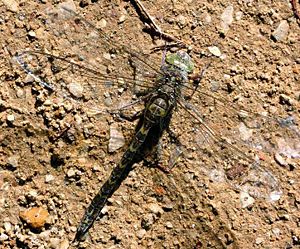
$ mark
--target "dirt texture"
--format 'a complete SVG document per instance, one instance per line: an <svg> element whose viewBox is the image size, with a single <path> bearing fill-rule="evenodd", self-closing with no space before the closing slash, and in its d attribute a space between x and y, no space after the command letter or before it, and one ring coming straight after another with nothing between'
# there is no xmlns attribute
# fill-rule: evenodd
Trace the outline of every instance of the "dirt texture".
<svg viewBox="0 0 300 249"><path fill-rule="evenodd" d="M72 54L81 54L81 62L90 61L88 65L96 70L119 75L132 82L135 65L139 74L144 74L142 66L121 59L109 64L118 54L113 45L124 45L136 51L158 69L163 63L166 42L152 30L131 1L67 1L64 6L72 7L83 18L105 32L109 38L108 47L103 48L103 43L92 26L88 27L91 33L81 30L79 21L74 31L66 25L63 33L63 21L49 16L62 1L32 1L2 0L0 6L0 248L231 248L300 248L300 144L299 140L300 108L300 21L294 14L290 1L240 1L158 0L142 1L146 9L161 30L186 44L199 74L206 69L198 89L190 102L194 107L191 112L198 111L206 124L214 130L217 138L228 137L235 146L228 149L214 145L214 141L204 135L207 131L195 116L186 111L175 110L170 127L183 145L182 154L177 158L176 147L167 134L162 139L162 168L174 157L178 161L168 174L149 163L138 163L102 211L103 217L95 222L84 242L72 243L76 230L86 208L124 152L135 131L135 122L126 121L103 111L107 106L130 100L129 89L120 86L117 90L103 90L106 81L118 79L99 79L91 72L82 75L76 67L64 62L57 66L59 71L63 67L68 74L54 73L56 69L44 54L44 61L35 67L41 69L37 74L42 75L40 84L17 63L15 55L23 51L35 50L73 59ZM235 132L240 123L236 116L241 109L247 110L251 118L267 113L267 124L261 121L262 128L252 135L246 127L243 136L254 137L255 143L245 142ZM223 176L225 165L241 165L241 157L249 165L254 165L257 155L262 162L261 166L232 183ZM74 82L71 98L58 90L51 94L42 83L46 81L56 86ZM252 179L269 172L274 178L264 177L273 186L265 188ZM280 127L276 123L277 118L292 116L294 124ZM241 194L237 186L244 186L246 181L254 185L253 192ZM77 83L86 82L97 85L86 93ZM235 167L230 176L244 174L244 170ZM128 109L132 113L144 107L139 104ZM200 95L201 87L206 90L207 95ZM158 45L163 48L150 52ZM261 187L265 192L254 192ZM117 139L110 139L116 133Z"/></svg>

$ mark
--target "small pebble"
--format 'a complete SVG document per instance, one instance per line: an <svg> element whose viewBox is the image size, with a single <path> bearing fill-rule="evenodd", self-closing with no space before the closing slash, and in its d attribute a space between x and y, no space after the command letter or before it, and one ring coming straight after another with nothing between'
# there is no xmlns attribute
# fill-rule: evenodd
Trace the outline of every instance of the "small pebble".
<svg viewBox="0 0 300 249"><path fill-rule="evenodd" d="M15 118L14 115L10 114L8 114L7 117L7 121L11 123L14 122Z"/></svg>
<svg viewBox="0 0 300 249"><path fill-rule="evenodd" d="M101 214L107 214L108 212L108 207L107 206L103 206L105 207L101 210Z"/></svg>
<svg viewBox="0 0 300 249"><path fill-rule="evenodd" d="M11 230L12 226L10 222L4 222L3 226L6 232L9 233Z"/></svg>
<svg viewBox="0 0 300 249"><path fill-rule="evenodd" d="M50 238L49 242L51 243L49 244L50 248L54 249L58 249L59 248L60 240L59 238Z"/></svg>
<svg viewBox="0 0 300 249"><path fill-rule="evenodd" d="M105 58L107 60L111 60L111 54L109 53L105 53L107 52L103 53L103 58ZM105 92L104 96L106 94Z"/></svg>
<svg viewBox="0 0 300 249"><path fill-rule="evenodd" d="M141 225L142 227L143 228L147 230L149 230L154 223L155 222L154 215L152 214L147 214L147 215L143 217Z"/></svg>
<svg viewBox="0 0 300 249"><path fill-rule="evenodd" d="M42 228L44 226L49 215L48 211L41 207L33 207L19 213L20 218L33 228L38 229Z"/></svg>
<svg viewBox="0 0 300 249"><path fill-rule="evenodd" d="M45 183L48 183L54 180L54 176L50 174L47 174L45 177Z"/></svg>
<svg viewBox="0 0 300 249"><path fill-rule="evenodd" d="M167 227L165 228L172 229L173 228L173 224L170 222L166 222L165 226Z"/></svg>
<svg viewBox="0 0 300 249"><path fill-rule="evenodd" d="M251 138L253 134L253 130L248 128L242 121L239 126L239 128L240 136L243 141L247 141Z"/></svg>
<svg viewBox="0 0 300 249"><path fill-rule="evenodd" d="M188 172L184 174L183 177L184 181L188 183L189 182L194 178L194 174L189 172Z"/></svg>
<svg viewBox="0 0 300 249"><path fill-rule="evenodd" d="M9 239L8 235L7 235L3 233L1 233L0 236L0 241L5 241Z"/></svg>
<svg viewBox="0 0 300 249"><path fill-rule="evenodd" d="M96 165L93 166L93 171L97 172L101 171L101 167L100 166L96 164Z"/></svg>
<svg viewBox="0 0 300 249"><path fill-rule="evenodd" d="M19 157L17 156L10 156L9 158L8 156L7 163L9 166L14 168L15 170L18 166Z"/></svg>
<svg viewBox="0 0 300 249"><path fill-rule="evenodd" d="M36 37L36 33L35 32L31 30L31 31L28 32L28 34L31 38L35 38Z"/></svg>
<svg viewBox="0 0 300 249"><path fill-rule="evenodd" d="M35 77L34 79L33 75L29 74L27 74L24 80L24 83L31 83L35 81Z"/></svg>
<svg viewBox="0 0 300 249"><path fill-rule="evenodd" d="M290 215L288 214L283 214L279 216L279 218L287 221L290 220Z"/></svg>
<svg viewBox="0 0 300 249"><path fill-rule="evenodd" d="M20 98L24 98L25 96L25 92L21 89L17 89L16 94L17 97Z"/></svg>
<svg viewBox="0 0 300 249"><path fill-rule="evenodd" d="M279 228L276 228L272 229L273 234L277 237L279 237L280 233L280 229Z"/></svg>
<svg viewBox="0 0 300 249"><path fill-rule="evenodd" d="M70 168L67 172L67 176L70 178L74 177L76 174L75 170L71 168L71 170Z"/></svg>
<svg viewBox="0 0 300 249"><path fill-rule="evenodd" d="M287 37L289 29L289 25L287 21L286 20L282 20L272 34L272 39L273 37L275 41L281 41L285 39Z"/></svg>
<svg viewBox="0 0 300 249"><path fill-rule="evenodd" d="M102 18L98 23L98 25L97 26L102 29L106 27L107 25L107 24L106 20Z"/></svg>
<svg viewBox="0 0 300 249"><path fill-rule="evenodd" d="M7 8L8 9L13 12L18 12L19 10L19 6L17 2L18 1L12 0L2 0L3 3Z"/></svg>
<svg viewBox="0 0 300 249"><path fill-rule="evenodd" d="M69 227L71 232L73 232L73 233L77 231L77 227L75 226L71 226Z"/></svg>
<svg viewBox="0 0 300 249"><path fill-rule="evenodd" d="M84 90L82 85L76 82L72 82L74 83L70 83L68 86L68 88L70 92L74 97L81 98L83 95L83 90Z"/></svg>
<svg viewBox="0 0 300 249"><path fill-rule="evenodd" d="M220 88L220 83L218 81L212 80L210 82L210 90L214 92L217 92Z"/></svg>
<svg viewBox="0 0 300 249"><path fill-rule="evenodd" d="M243 13L240 11L236 12L236 15L235 16L237 21L240 21L242 19Z"/></svg>
<svg viewBox="0 0 300 249"><path fill-rule="evenodd" d="M105 97L104 102L105 106L109 106L108 107L112 105L113 103L112 99L109 95L108 97Z"/></svg>
<svg viewBox="0 0 300 249"><path fill-rule="evenodd" d="M292 235L293 244L295 245L299 245L300 240L299 237L298 237L294 235L293 237Z"/></svg>
<svg viewBox="0 0 300 249"><path fill-rule="evenodd" d="M62 3L59 4L59 8L63 8L68 9L72 11L76 12L76 6L73 0L69 0L67 1L66 1Z"/></svg>
<svg viewBox="0 0 300 249"><path fill-rule="evenodd" d="M38 195L38 192L35 190L30 190L28 194L28 197L33 198L35 199Z"/></svg>
<svg viewBox="0 0 300 249"><path fill-rule="evenodd" d="M44 106L50 106L54 103L49 99L46 99L48 100L45 100L44 104L43 102Z"/></svg>
<svg viewBox="0 0 300 249"><path fill-rule="evenodd" d="M274 158L277 163L281 166L287 166L288 164L285 160L279 153L275 153Z"/></svg>
<svg viewBox="0 0 300 249"><path fill-rule="evenodd" d="M230 80L231 76L227 74L224 74L223 76L225 80Z"/></svg>
<svg viewBox="0 0 300 249"><path fill-rule="evenodd" d="M137 235L138 239L142 239L146 233L146 230L144 229L140 229L137 233Z"/></svg>
<svg viewBox="0 0 300 249"><path fill-rule="evenodd" d="M220 57L222 54L220 50L217 46L212 46L208 47L209 52L217 57Z"/></svg>
<svg viewBox="0 0 300 249"><path fill-rule="evenodd" d="M166 211L171 211L174 207L175 204L171 202L169 202L167 203L163 206L163 209Z"/></svg>
<svg viewBox="0 0 300 249"><path fill-rule="evenodd" d="M156 203L152 203L148 205L148 208L152 213L157 214L163 214L164 212L162 208L157 204Z"/></svg>
<svg viewBox="0 0 300 249"><path fill-rule="evenodd" d="M77 114L74 116L74 120L75 119L77 125L81 125L83 121L81 116Z"/></svg>
<svg viewBox="0 0 300 249"><path fill-rule="evenodd" d="M281 198L282 192L277 191L273 191L272 193L271 191L269 198L270 196L270 201L272 202L277 201Z"/></svg>
<svg viewBox="0 0 300 249"><path fill-rule="evenodd" d="M73 106L71 102L70 101L66 101L63 106L66 111L69 112L73 109Z"/></svg>
<svg viewBox="0 0 300 249"><path fill-rule="evenodd" d="M24 242L27 238L27 236L20 233L19 233L15 236L17 237L19 241Z"/></svg>
<svg viewBox="0 0 300 249"><path fill-rule="evenodd" d="M126 15L122 14L124 15L121 15L119 19L119 23L123 23L127 18Z"/></svg>
<svg viewBox="0 0 300 249"><path fill-rule="evenodd" d="M39 234L39 238L43 239L44 240L49 238L51 233L51 231L49 230L45 230L47 231L43 231Z"/></svg>
<svg viewBox="0 0 300 249"><path fill-rule="evenodd" d="M259 237L257 238L256 238L255 242L257 245L262 243L264 240L263 238Z"/></svg>
<svg viewBox="0 0 300 249"><path fill-rule="evenodd" d="M110 127L110 137L108 146L108 150L109 152L113 152L119 149L125 145L125 139L122 132L119 131L118 128L117 124L112 124Z"/></svg>
<svg viewBox="0 0 300 249"><path fill-rule="evenodd" d="M220 183L221 182L225 182L225 176L224 172L223 172L220 170L214 169L210 171L209 174L210 179L214 182Z"/></svg>
<svg viewBox="0 0 300 249"><path fill-rule="evenodd" d="M293 104L293 102L292 98L284 94L280 94L279 99L281 104L292 106Z"/></svg>
<svg viewBox="0 0 300 249"><path fill-rule="evenodd" d="M233 20L233 12L234 10L232 5L230 5L226 7L221 16L221 24L222 32L227 33L228 29L229 31L229 26L232 24Z"/></svg>
<svg viewBox="0 0 300 249"><path fill-rule="evenodd" d="M249 195L249 194L245 192L241 192L240 195L240 199L242 206L242 208L245 208L251 205L255 202L254 198Z"/></svg>
<svg viewBox="0 0 300 249"><path fill-rule="evenodd" d="M39 28L35 30L35 37L39 39L39 38L43 38L45 35L45 30L43 28Z"/></svg>
<svg viewBox="0 0 300 249"><path fill-rule="evenodd" d="M177 18L177 22L180 28L183 28L186 24L186 19L183 15L179 15Z"/></svg>

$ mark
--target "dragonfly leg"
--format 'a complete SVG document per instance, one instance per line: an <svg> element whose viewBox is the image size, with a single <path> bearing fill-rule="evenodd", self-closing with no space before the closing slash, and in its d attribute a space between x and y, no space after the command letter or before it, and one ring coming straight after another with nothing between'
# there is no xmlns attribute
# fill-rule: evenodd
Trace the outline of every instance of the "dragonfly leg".
<svg viewBox="0 0 300 249"><path fill-rule="evenodd" d="M180 135L178 135L169 127L167 127L166 130L170 138L172 143L176 144L181 146L181 143L179 139Z"/></svg>
<svg viewBox="0 0 300 249"><path fill-rule="evenodd" d="M171 154L167 157L169 157L167 161L168 161L166 164L166 160L163 160L162 146L157 146L157 150L155 154L154 152L153 155L157 154L156 155L155 161L156 159L155 167L167 174L171 173L172 170L176 164L182 153L182 150L180 146L176 145L175 144L175 148L172 149ZM153 165L153 162L152 163Z"/></svg>
<svg viewBox="0 0 300 249"><path fill-rule="evenodd" d="M146 162L150 165L155 167L166 173L170 173L172 169L176 164L179 158L182 153L182 149L183 145L181 143L179 139L179 136L177 135L168 127L166 130L168 134L170 139L170 144L171 142L173 148L168 156L164 155L162 141L160 140L154 148L154 151L150 154L151 158L149 164L149 158ZM164 158L167 157L167 159Z"/></svg>
<svg viewBox="0 0 300 249"><path fill-rule="evenodd" d="M200 72L196 74L190 76L189 79L193 82L194 88L194 89L193 93L188 97L192 98L194 94L197 90L201 82L201 81L204 77L205 73L209 67L211 65L212 61L208 61L210 62L208 63L203 67L205 68L202 68Z"/></svg>
<svg viewBox="0 0 300 249"><path fill-rule="evenodd" d="M167 160L164 160L163 149L162 143L160 140L157 145L153 148L153 150L147 157L143 159L144 163L145 166L149 167L156 168L167 174L170 173L171 169L166 163Z"/></svg>

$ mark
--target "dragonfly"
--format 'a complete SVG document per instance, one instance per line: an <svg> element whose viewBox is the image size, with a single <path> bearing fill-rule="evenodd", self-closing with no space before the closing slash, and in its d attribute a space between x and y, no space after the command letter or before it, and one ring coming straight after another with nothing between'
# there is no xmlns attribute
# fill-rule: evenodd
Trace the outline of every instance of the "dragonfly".
<svg viewBox="0 0 300 249"><path fill-rule="evenodd" d="M88 207L77 229L76 240L82 239L100 214L108 199L121 184L131 170L133 165L142 160L148 153L146 144L151 144L151 151L170 130L169 140L176 140L175 153L171 153L169 165L178 165L177 158L193 156L193 165L216 182L225 182L233 188L254 198L262 198L270 201L279 200L281 193L280 184L272 172L268 169L267 160L263 160L256 155L270 156L275 155L293 159L299 158L299 142L300 134L295 116L270 116L259 102L252 103L242 98L241 104L228 100L225 95L218 93L205 84L193 84L188 76L194 69L193 60L187 52L180 51L161 56L154 54L145 54L142 48L120 43L118 34L105 32L105 28L99 28L79 15L71 8L61 4L46 10L47 16L46 23L55 38L49 49L39 50L22 50L14 57L17 62L33 80L41 93L37 98L46 123L52 128L63 132L63 136L74 142L77 138L72 138L72 126L80 127L85 136L91 136L88 123L96 117L111 116L120 120L120 113L134 111L139 114L134 117L139 119L132 140L121 159ZM64 109L59 115L64 122L59 121L46 110L50 105L57 105ZM73 121L68 120L68 112L79 113ZM180 131L181 136L173 136L173 131ZM178 188L175 180L171 192ZM104 19L100 19L100 26L105 24ZM250 111L258 108L262 108L260 112Z"/></svg>

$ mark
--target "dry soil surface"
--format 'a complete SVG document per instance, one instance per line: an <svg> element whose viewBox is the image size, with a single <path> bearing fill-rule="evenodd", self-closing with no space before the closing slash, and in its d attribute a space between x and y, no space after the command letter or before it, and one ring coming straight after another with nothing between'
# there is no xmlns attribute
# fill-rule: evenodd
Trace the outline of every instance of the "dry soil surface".
<svg viewBox="0 0 300 249"><path fill-rule="evenodd" d="M199 87L206 87L208 95L195 94L191 102L194 107L190 112L199 113L216 134L230 134L239 123L234 117L242 106L252 115L268 113L270 125L249 136L273 140L281 136L286 140L290 159L281 155L276 142L264 151L265 140L260 140L257 148L265 152L258 156L262 162L262 171L253 169L254 178L269 171L275 178L265 178L272 185L273 196L266 198L268 192L242 196L234 184L224 178L222 168L230 158L234 163L243 156L237 152L238 148L227 149L214 147L213 141L208 138L207 148L201 153L194 138L201 144L199 136L205 134L195 117L184 111L175 110L171 127L185 146L174 168L168 174L139 162L108 202L102 213L103 217L95 222L86 239L78 244L72 242L78 225L85 209L106 179L126 148L122 144L123 134L126 142L133 136L135 123L118 119L100 110L104 100L122 102L129 90L124 87L108 94L100 90L98 102L81 92L79 72L64 65L70 74L55 78L54 85L65 84L62 78L75 81L75 89L71 100L58 92L51 93L18 65L13 57L18 52L26 50L44 51L59 56L82 54L82 62L88 59L107 73L117 71L121 74L135 67L121 60L110 66L100 61L111 61L118 52L111 49L102 53L102 42L96 31L84 34L80 28L80 21L73 20L78 30L66 30L67 37L59 33L60 28L49 18L49 10L57 8L61 1L37 1L3 0L0 4L0 39L1 43L0 74L0 248L217 248L300 248L300 203L299 140L299 136L300 84L300 22L294 14L290 1L206 1L192 0L142 1L145 7L156 23L162 30L187 44L198 71L206 67L205 74ZM147 24L130 1L71 1L64 3L73 8L78 14L104 31L111 39L111 48L117 43L134 49L142 54L147 54L143 58L159 69L163 56L165 42L152 32L147 32ZM296 124L270 132L278 116L293 116ZM254 148L254 144L241 144L237 133L228 137L232 143L247 153ZM174 157L174 147L167 135L161 140L167 144L162 147L162 155ZM56 69L48 67L37 64L46 81ZM110 139L116 129L122 148L109 152L119 141ZM254 182L253 177L247 181L260 190L260 181ZM150 54L151 48L162 45L163 49ZM91 103L100 103L96 110L89 107ZM248 178L243 177L238 183L242 186ZM89 81L103 82L94 76ZM254 162L245 157L246 165ZM211 171L216 164L218 170ZM217 96L214 102L210 96Z"/></svg>

